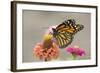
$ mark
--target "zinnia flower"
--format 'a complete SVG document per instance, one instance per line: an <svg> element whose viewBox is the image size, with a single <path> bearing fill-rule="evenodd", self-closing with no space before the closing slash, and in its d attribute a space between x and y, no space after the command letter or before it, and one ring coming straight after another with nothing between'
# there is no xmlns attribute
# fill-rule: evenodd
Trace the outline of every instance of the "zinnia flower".
<svg viewBox="0 0 100 73"><path fill-rule="evenodd" d="M55 45L57 44L52 41L52 35L48 34L47 33L44 37L43 42L41 43L37 43L35 47L33 49L34 55L41 60L48 61L52 60L53 59L57 59L59 56L59 49L57 45Z"/></svg>
<svg viewBox="0 0 100 73"><path fill-rule="evenodd" d="M76 59L77 56L84 56L85 54L85 50L81 48L80 48L77 46L73 47L66 48L66 51L71 54L72 54L74 60L75 59Z"/></svg>

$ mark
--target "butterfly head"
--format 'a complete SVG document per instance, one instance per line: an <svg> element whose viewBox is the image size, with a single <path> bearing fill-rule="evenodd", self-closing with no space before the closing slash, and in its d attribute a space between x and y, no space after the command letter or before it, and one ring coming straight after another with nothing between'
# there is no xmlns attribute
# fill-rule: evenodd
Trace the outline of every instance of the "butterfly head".
<svg viewBox="0 0 100 73"><path fill-rule="evenodd" d="M57 28L52 28L53 34L53 35L57 35L58 33L59 32L55 29Z"/></svg>
<svg viewBox="0 0 100 73"><path fill-rule="evenodd" d="M45 33L46 34L53 34L53 32L52 28L56 29L56 26L49 26Z"/></svg>

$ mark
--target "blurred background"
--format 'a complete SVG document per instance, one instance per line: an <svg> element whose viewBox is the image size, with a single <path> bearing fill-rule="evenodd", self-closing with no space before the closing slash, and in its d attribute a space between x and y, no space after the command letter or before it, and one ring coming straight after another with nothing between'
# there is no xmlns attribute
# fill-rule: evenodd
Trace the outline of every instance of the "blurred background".
<svg viewBox="0 0 100 73"><path fill-rule="evenodd" d="M60 24L67 19L75 19L76 23L76 24L80 24L84 25L84 29L75 34L74 38L72 43L68 46L66 47L69 47L77 45L81 48L84 48L82 49L86 50L86 55L84 57L80 57L77 59L90 59L91 55L90 51L91 51L90 43L91 41L90 35L92 34L90 32L91 28L90 30L91 25L90 25L91 23L90 22L91 14L87 13L78 13L74 12L76 13L70 12L64 12L48 11L41 11L27 10L23 10L23 15L22 17L23 21L21 22L23 22L22 26L23 24L22 30L23 34L22 32L22 40L23 46L22 44L23 48L23 54L22 52L23 60L21 61L26 62L36 62L41 60L36 59L33 54L33 49L36 44L37 43L41 42L43 39L44 34L48 27L52 26L53 25L58 25ZM64 49L60 49L60 55L58 61L60 60L64 61L62 60L66 61L65 60L67 61L69 57L70 59L71 55L67 53L66 52L65 47Z"/></svg>

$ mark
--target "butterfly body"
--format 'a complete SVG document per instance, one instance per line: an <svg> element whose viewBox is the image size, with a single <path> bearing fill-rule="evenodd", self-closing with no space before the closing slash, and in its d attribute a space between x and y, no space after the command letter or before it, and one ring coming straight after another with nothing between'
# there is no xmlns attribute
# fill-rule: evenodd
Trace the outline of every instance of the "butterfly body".
<svg viewBox="0 0 100 73"><path fill-rule="evenodd" d="M53 36L58 35L60 33L54 28L52 28L53 32Z"/></svg>
<svg viewBox="0 0 100 73"><path fill-rule="evenodd" d="M79 31L83 29L85 27L83 25L77 24L76 23L74 19L70 19L63 22L63 23L58 25L56 28L52 28L53 34L53 36L57 41L60 48L64 48L68 46L70 43L71 45L71 43L73 40L75 34Z"/></svg>

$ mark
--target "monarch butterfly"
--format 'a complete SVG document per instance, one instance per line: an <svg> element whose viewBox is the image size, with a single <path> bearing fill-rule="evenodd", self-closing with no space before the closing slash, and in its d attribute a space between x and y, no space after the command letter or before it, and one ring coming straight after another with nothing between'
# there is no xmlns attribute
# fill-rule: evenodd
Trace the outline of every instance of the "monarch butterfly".
<svg viewBox="0 0 100 73"><path fill-rule="evenodd" d="M70 44L71 44L71 43L73 40L75 34L79 31L83 29L85 27L83 25L77 24L76 23L74 19L69 19L65 21L60 24L55 28L52 28L53 34L53 36L57 41L60 48L64 48Z"/></svg>

